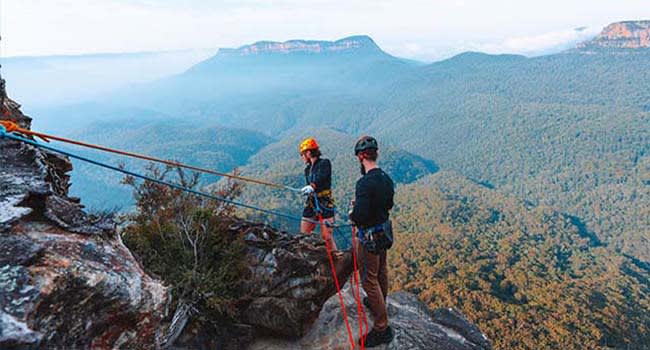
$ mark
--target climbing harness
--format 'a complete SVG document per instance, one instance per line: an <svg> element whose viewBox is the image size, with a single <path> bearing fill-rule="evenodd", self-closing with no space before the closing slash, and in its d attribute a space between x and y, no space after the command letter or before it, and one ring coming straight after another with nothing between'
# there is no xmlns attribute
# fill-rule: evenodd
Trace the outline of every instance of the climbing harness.
<svg viewBox="0 0 650 350"><path fill-rule="evenodd" d="M38 137L47 142L51 139L114 153L152 161L172 166L184 168L270 186L288 189L294 191L291 187L229 174L215 172L208 169L204 169L183 164L128 152L66 139L59 137L35 132L21 128L14 122L6 120L0 120L0 137L22 142L29 145L51 151L56 153L130 176L162 185L181 191L209 199L215 200L235 206L245 208L272 215L298 221L305 221L321 225L321 235L323 226L331 227L334 232L338 232L338 228L351 225L344 225L338 226L324 221L321 208L318 199L314 193L314 201L318 216L318 220L295 216L235 201L152 177L107 164L23 137L13 134L18 133ZM360 319L360 325L361 349L365 349L365 339L368 329L368 324L365 312L361 305L359 281L357 273L358 269L355 249L353 244L355 235L353 230L351 246L354 265L353 278L357 288L356 292L352 289L356 301ZM332 273L352 349L356 347L341 290L332 253L332 247L328 239L324 239ZM323 208L329 210L335 210L335 208Z"/></svg>
<svg viewBox="0 0 650 350"><path fill-rule="evenodd" d="M54 140L67 143L94 149L107 152L144 160L150 161L167 165L219 176L273 187L277 188L281 188L299 193L300 189L288 186L242 176L220 172L209 169L199 167L168 160L153 157L130 152L123 151L103 146L88 143L69 139L53 135L36 132L19 127L16 123L6 120L0 120L0 124L4 125L8 132L17 132L24 135L35 136L47 142L51 142L48 140Z"/></svg>
<svg viewBox="0 0 650 350"><path fill-rule="evenodd" d="M378 251L384 251L388 250L392 247L394 240L391 220L385 221L387 222L366 228L359 228L357 237L363 247L373 254L377 254Z"/></svg>
<svg viewBox="0 0 650 350"><path fill-rule="evenodd" d="M332 190L328 189L316 193L308 198L308 202L306 203L306 207L314 210L317 205L312 201L318 201L320 206L321 205L320 201L322 200L326 202L321 209L324 211L332 212L336 212L334 202L332 198Z"/></svg>
<svg viewBox="0 0 650 350"><path fill-rule="evenodd" d="M331 188L327 188L318 192L314 195L309 196L305 204L305 209L309 212L316 209L316 207L320 205L324 216L329 218L336 214L335 207L335 202L332 196L332 192ZM319 158L317 161L309 165L307 174L307 169L305 169L305 179L308 184L312 184L317 182L317 177L313 169L324 161ZM317 201L319 203L313 203Z"/></svg>

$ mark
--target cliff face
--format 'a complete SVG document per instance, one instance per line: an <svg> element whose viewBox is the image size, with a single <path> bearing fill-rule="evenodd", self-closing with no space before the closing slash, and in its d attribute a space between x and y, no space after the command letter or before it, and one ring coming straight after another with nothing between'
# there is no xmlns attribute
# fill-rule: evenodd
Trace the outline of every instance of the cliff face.
<svg viewBox="0 0 650 350"><path fill-rule="evenodd" d="M577 49L585 50L608 49L646 49L650 48L650 21L628 21L609 24L597 37L592 40L579 45Z"/></svg>
<svg viewBox="0 0 650 350"><path fill-rule="evenodd" d="M242 276L241 297L237 304L239 324L206 328L205 324L193 319L191 307L168 310L171 306L169 289L162 282L147 275L122 242L111 219L86 214L77 199L68 197L70 162L67 158L8 139L0 139L0 349L53 348L108 349L153 349L158 347L180 349L268 349L346 349L347 339L323 241L315 236L290 235L263 225L230 219L229 230L243 236L247 245L246 258L249 274ZM412 295L402 293L390 297L390 314L398 335L388 349L447 349L452 350L489 349L489 344L479 330L459 315L444 309L431 312ZM31 119L20 112L18 104L7 98L4 102L5 119L13 120L25 128L30 128ZM351 273L350 254L346 253L337 262L337 275L341 281L347 281ZM352 324L357 324L356 305L346 288L345 299Z"/></svg>
<svg viewBox="0 0 650 350"><path fill-rule="evenodd" d="M217 56L243 56L269 54L280 54L303 53L319 54L324 53L353 52L379 52L381 51L371 38L366 36L353 36L332 42L328 41L291 40L284 42L276 42L264 41L245 46L235 49L220 49Z"/></svg>
<svg viewBox="0 0 650 350"><path fill-rule="evenodd" d="M233 234L243 235L246 244L245 257L248 273L242 277L237 294L241 296L236 303L237 312L234 318L240 323L221 330L210 329L208 325L196 323L188 316L186 328L179 332L177 339L166 342L176 348L191 349L242 349L261 334L271 334L275 337L295 339L299 339L311 330L326 301L336 293L335 287L324 242L315 236L293 235L278 231L266 225L247 222L235 219L224 218L228 224L228 229ZM351 275L352 269L351 255L346 253L337 262L337 276L343 282Z"/></svg>
<svg viewBox="0 0 650 350"><path fill-rule="evenodd" d="M173 343L175 349L206 349L289 350L346 350L350 347L339 301L331 274L323 241L315 236L295 236L280 232L264 225L233 220L228 229L244 234L248 248L246 253L250 274L243 278L239 314L237 318L242 322L226 330L208 329L189 320L188 324ZM412 294L401 292L388 296L390 322L396 333L396 339L389 345L377 349L410 350L416 349L459 350L491 350L490 343L478 328L458 313L449 309L430 310ZM359 337L359 317L355 300L350 287L351 268L352 264L350 254L346 253L337 262L337 275L344 287L342 294L355 339ZM367 308L370 326L374 322Z"/></svg>
<svg viewBox="0 0 650 350"><path fill-rule="evenodd" d="M168 288L145 274L115 234L114 225L108 220L87 215L75 199L67 197L68 179L66 173L72 169L69 159L13 141L0 139L0 254L0 348L152 348L155 344L159 325L166 312ZM18 104L6 98L3 105L4 119L14 120L24 127L29 127L31 120L20 112Z"/></svg>
<svg viewBox="0 0 650 350"><path fill-rule="evenodd" d="M486 337L480 332L478 328L458 313L450 309L439 309L431 311L411 293L398 292L391 295L387 298L387 303L390 323L395 332L395 340L389 344L373 348L379 350L411 350L415 349L430 350L490 350L491 346ZM337 296L333 296L324 306L315 324L305 336L296 340L262 337L255 340L246 350L346 350L350 348L346 328L341 313L339 301ZM343 292L345 305L355 339L359 336L358 313L356 303L351 290L348 285ZM372 315L369 314L369 325L373 323Z"/></svg>

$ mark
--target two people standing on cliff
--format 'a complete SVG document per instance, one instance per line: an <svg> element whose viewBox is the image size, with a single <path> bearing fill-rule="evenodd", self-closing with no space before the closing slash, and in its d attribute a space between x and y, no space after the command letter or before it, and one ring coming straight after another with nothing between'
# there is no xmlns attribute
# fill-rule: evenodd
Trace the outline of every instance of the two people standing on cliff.
<svg viewBox="0 0 650 350"><path fill-rule="evenodd" d="M376 139L370 136L363 136L355 144L354 153L360 165L362 177L357 181L352 209L349 213L350 220L357 228L357 235L352 247L362 260L361 266L362 284L368 297L364 299L364 303L371 311L375 318L374 326L365 339L365 347L373 347L391 342L395 334L389 325L386 301L388 291L387 260L386 251L391 248L393 241L392 226L388 215L394 204L394 182L377 164L379 147ZM331 164L329 160L321 158L321 153L316 139L310 138L303 141L300 146L300 153L303 160L307 165L305 169L305 177L307 184L301 191L308 196L303 213L303 220L301 224L301 232L310 233L316 228L315 220L320 212L328 223L333 223L334 215L334 202L331 195ZM323 222L321 226L323 238L329 241L332 249L337 249L332 234L332 228Z"/></svg>

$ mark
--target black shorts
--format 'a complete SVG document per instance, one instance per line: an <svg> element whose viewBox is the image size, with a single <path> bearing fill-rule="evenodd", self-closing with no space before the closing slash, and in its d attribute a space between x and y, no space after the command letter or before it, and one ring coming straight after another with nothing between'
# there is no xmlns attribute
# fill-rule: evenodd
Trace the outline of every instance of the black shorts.
<svg viewBox="0 0 650 350"><path fill-rule="evenodd" d="M304 208L302 216L305 218L316 220L318 219L317 216L318 216L316 212L313 208ZM334 213L333 211L323 210L322 217L325 219L334 217Z"/></svg>
<svg viewBox="0 0 650 350"><path fill-rule="evenodd" d="M327 197L320 197L319 200L319 206L322 212L322 218L331 218L335 216L335 207L332 199ZM306 218L313 219L317 219L317 213L313 201L313 197L309 197L305 203L302 216Z"/></svg>

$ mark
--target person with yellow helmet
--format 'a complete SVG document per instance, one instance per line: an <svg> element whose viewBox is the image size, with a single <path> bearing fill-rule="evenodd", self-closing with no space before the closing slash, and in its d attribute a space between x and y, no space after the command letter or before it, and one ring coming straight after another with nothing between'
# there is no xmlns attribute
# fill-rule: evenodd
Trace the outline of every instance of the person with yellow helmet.
<svg viewBox="0 0 650 350"><path fill-rule="evenodd" d="M320 147L315 139L310 137L302 141L299 147L299 152L302 160L306 165L304 172L306 184L301 190L307 197L303 211L303 219L307 219L301 222L301 233L311 234L316 226L315 221L319 219L318 214L322 215L323 219L323 223L321 226L321 231L324 239L328 241L332 250L336 250L336 244L332 236L332 228L327 226L327 223L333 224L335 211L335 207L331 189L332 180L331 173L331 161L321 157Z"/></svg>

